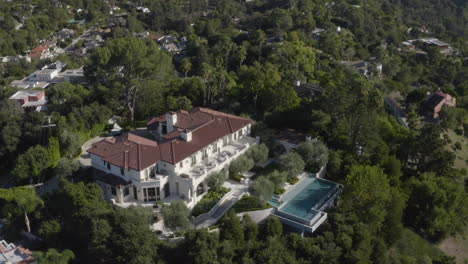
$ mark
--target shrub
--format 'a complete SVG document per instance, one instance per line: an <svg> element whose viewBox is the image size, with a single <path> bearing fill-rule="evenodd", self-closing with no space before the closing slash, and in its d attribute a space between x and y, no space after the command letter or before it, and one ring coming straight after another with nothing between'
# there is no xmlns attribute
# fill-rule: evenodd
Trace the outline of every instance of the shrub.
<svg viewBox="0 0 468 264"><path fill-rule="evenodd" d="M232 172L229 176L229 180L230 179L237 182L242 182L240 181L244 178L238 173L236 173L232 174Z"/></svg>
<svg viewBox="0 0 468 264"><path fill-rule="evenodd" d="M282 194L286 191L285 190L284 188L278 188L276 189L275 189L274 193L277 194L281 195Z"/></svg>
<svg viewBox="0 0 468 264"><path fill-rule="evenodd" d="M261 200L254 196L243 196L240 200L233 205L233 210L237 213L251 211L260 210L265 209L270 207L270 205L262 201Z"/></svg>
<svg viewBox="0 0 468 264"><path fill-rule="evenodd" d="M214 205L228 192L229 192L229 188L221 187L220 188L211 190L196 204L192 211L192 216L196 217L202 214L209 212Z"/></svg>
<svg viewBox="0 0 468 264"><path fill-rule="evenodd" d="M299 180L299 178L297 177L289 179L288 178L287 182L292 185L298 182Z"/></svg>

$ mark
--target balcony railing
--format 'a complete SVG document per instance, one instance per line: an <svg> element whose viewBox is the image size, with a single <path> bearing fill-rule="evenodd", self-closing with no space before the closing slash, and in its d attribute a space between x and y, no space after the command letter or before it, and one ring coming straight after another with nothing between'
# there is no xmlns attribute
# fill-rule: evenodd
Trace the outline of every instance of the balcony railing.
<svg viewBox="0 0 468 264"><path fill-rule="evenodd" d="M198 178L212 171L216 168L224 167L227 163L231 161L242 153L251 145L255 143L255 139L248 137L244 137L237 141L232 142L223 148L223 150L193 166L193 167L185 177L192 178Z"/></svg>

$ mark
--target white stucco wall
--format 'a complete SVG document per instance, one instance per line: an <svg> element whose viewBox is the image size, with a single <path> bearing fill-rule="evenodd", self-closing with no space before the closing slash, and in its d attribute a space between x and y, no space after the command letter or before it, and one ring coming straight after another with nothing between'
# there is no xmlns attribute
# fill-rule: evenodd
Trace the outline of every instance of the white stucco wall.
<svg viewBox="0 0 468 264"><path fill-rule="evenodd" d="M158 167L159 171L165 170L169 176L156 175L156 179L150 179L146 180L146 170L151 168L157 164L154 164L140 171L129 169L124 169L124 175L121 174L120 167L110 164L110 169L107 168L107 164L98 155L90 154L92 166L97 169L117 176L132 182L130 189L130 194L123 198L123 188L121 193L117 190L118 197L111 196L110 186L104 183L98 184L103 188L106 199L114 198L118 202L130 201L134 199L133 186L137 187L137 194L138 200L143 201L144 197L143 188L160 188L160 198L164 200L164 185L169 182L170 196L177 196L186 200L192 199L198 185L206 181L206 179L210 174L224 169L225 165L214 168L210 172L195 178L186 178L178 176L184 173L189 175L192 168L192 156L196 155L196 162L194 166L199 165L203 161L203 149L175 164L171 164L163 161L158 162ZM224 150L223 143L223 138L220 138L206 147L208 158L219 155L217 154ZM239 131L226 136L228 144L239 140ZM242 128L242 137L249 136L251 125ZM213 143L216 143L217 151L213 154ZM181 162L184 165L180 167Z"/></svg>

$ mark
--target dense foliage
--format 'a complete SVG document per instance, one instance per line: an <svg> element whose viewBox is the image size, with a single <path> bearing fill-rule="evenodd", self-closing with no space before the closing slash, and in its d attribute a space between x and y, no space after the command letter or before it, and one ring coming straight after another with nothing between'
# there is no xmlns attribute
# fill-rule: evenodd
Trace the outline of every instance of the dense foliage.
<svg viewBox="0 0 468 264"><path fill-rule="evenodd" d="M72 0L54 1L36 0L32 1L1 1L0 6L0 56L24 55L62 28L68 27L80 34L91 27L112 28L101 47L90 49L84 57L66 54L59 57L71 66L85 66L86 82L80 84L64 83L52 85L46 90L49 101L47 112L26 111L7 98L18 90L8 85L15 79L21 79L45 65L49 60L27 62L23 59L0 63L0 152L3 186L41 183L53 177L74 179L74 183L61 179L61 191L39 198L27 186L0 191L1 215L7 220L8 230L30 229L45 241L39 248L50 262L103 263L440 263L453 263L453 260L435 254L418 256L402 250L401 241L408 228L433 243L466 229L468 199L466 194L467 166L462 154L468 133L467 117L468 93L467 2L460 0L423 0L403 1L381 0L349 0L341 1L301 0L209 1L141 0L137 5L149 8L149 13L138 11L132 2L117 0L108 1ZM204 106L236 114L244 114L257 121L253 131L266 144L257 146L232 164L229 176L240 181L240 174L262 164L269 157L280 156L273 170L258 174L251 186L252 197L243 199L236 210L259 208L275 193L281 193L285 181L292 182L303 169L313 172L327 163L327 177L345 185L345 191L338 207L329 212L328 220L313 236L302 238L296 234L284 234L278 219L269 219L260 226L247 217L240 220L230 213L219 223L220 233L203 230L190 230L180 245L170 245L159 241L149 228L153 215L142 208L117 209L105 202L97 185L87 183L90 174L79 170L75 159L80 153L82 144L88 139L105 132L107 120L113 115L121 116L123 128L143 127L149 118L170 110L189 109L193 106ZM457 97L457 107L444 107L438 120L425 120L420 115L426 94L440 90ZM283 154L284 148L272 141L273 129L291 128L306 132L318 141L300 146L296 152ZM402 52L400 43L405 40L435 37L451 44L455 51L445 56L435 48L418 45L424 53ZM189 211L180 203L164 207L167 222L175 231L189 227ZM174 54L161 50L152 37L171 34L187 46L181 53ZM384 98L400 96L409 126L403 126L384 107ZM300 97L294 87L299 82L320 85L322 94ZM340 61L367 60L371 69L367 76L343 66ZM209 186L216 188L225 180L223 175L212 175ZM137 38L132 34L149 31L152 38ZM452 142L449 137L453 133L465 141ZM45 128L47 114L55 127ZM69 24L69 19L84 20L84 24ZM57 45L65 47L73 40L68 39ZM378 63L382 63L382 74L375 72ZM251 200L252 206L245 206L245 200Z"/></svg>

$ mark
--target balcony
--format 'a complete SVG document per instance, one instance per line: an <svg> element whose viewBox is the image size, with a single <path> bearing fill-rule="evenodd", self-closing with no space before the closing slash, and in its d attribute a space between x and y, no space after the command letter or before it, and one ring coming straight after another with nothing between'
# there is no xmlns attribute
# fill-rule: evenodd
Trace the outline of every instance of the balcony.
<svg viewBox="0 0 468 264"><path fill-rule="evenodd" d="M159 170L159 171L157 174L155 171L151 171L151 172L148 177L145 177L144 181L141 183L148 183L157 182L161 180L163 178L168 176L170 174L167 171L163 170Z"/></svg>
<svg viewBox="0 0 468 264"><path fill-rule="evenodd" d="M207 175L220 170L244 153L245 153L250 146L256 143L256 140L253 138L245 136L237 141L233 142L224 147L220 152L216 153L204 160L193 166L193 167L188 173L180 176L189 179L194 179L196 180Z"/></svg>

